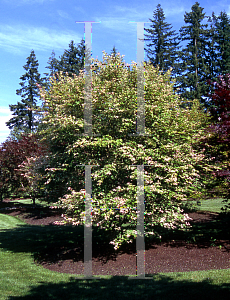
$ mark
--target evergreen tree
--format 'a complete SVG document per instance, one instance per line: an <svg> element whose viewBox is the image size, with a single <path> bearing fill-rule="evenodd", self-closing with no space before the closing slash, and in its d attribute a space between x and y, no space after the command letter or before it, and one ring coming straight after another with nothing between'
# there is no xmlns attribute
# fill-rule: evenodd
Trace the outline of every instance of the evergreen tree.
<svg viewBox="0 0 230 300"><path fill-rule="evenodd" d="M218 53L216 45L216 25L215 25L217 18L213 11L212 16L213 17L208 17L208 21L209 27L208 25L207 40L206 38L207 44L207 49L205 59L207 66L209 66L209 72L207 75L207 83L211 82L216 81L218 76L217 65L218 57ZM205 102L205 111L208 107L209 111L213 106L213 102L210 96L212 94L213 90L213 89L212 85L208 84L207 89L207 95L208 97Z"/></svg>
<svg viewBox="0 0 230 300"><path fill-rule="evenodd" d="M209 28L208 37L209 35L208 44L209 52L207 58L208 63L210 72L209 76L210 80L217 79L218 74L217 67L218 56L216 40L217 38L216 26L217 18L213 11L212 16L213 17L208 17L208 23L210 24Z"/></svg>
<svg viewBox="0 0 230 300"><path fill-rule="evenodd" d="M39 89L38 84L41 85L43 84L43 80L40 76L38 69L39 64L34 52L32 49L30 56L27 59L27 63L23 68L25 69L26 73L19 78L23 81L20 81L21 89L16 90L16 94L20 96L22 100L15 105L9 105L10 109L13 113L13 117L5 124L9 127L9 129L13 130L13 134L17 135L23 133L30 133L36 131L39 122L39 118L38 107L37 102L39 98Z"/></svg>
<svg viewBox="0 0 230 300"><path fill-rule="evenodd" d="M118 53L116 47L115 49L115 45L114 45L112 50L110 54L116 56L117 54Z"/></svg>
<svg viewBox="0 0 230 300"><path fill-rule="evenodd" d="M216 44L216 48L218 53L217 68L218 75L220 75L230 73L230 19L226 13L227 12L221 12L218 18L215 19L215 26L216 32L215 36Z"/></svg>
<svg viewBox="0 0 230 300"><path fill-rule="evenodd" d="M151 34L144 35L149 38L143 39L146 41L152 41L147 46L151 48L146 49L148 58L155 67L158 65L160 69L165 72L170 68L173 68L172 75L177 74L178 70L177 70L179 59L179 43L178 36L172 28L171 24L165 23L165 17L164 12L160 4L158 4L156 9L153 13L153 19L149 19L153 24L150 25L151 29L144 28L144 30Z"/></svg>
<svg viewBox="0 0 230 300"><path fill-rule="evenodd" d="M215 90L215 85L214 83L218 81L220 75L221 76L230 73L230 20L225 12L221 12L218 18L213 12L211 17L209 17L209 21L211 25L209 37L209 53L207 61L210 68L209 81L208 79L209 87L209 92L208 94L209 98L208 105L206 105L211 113L215 110L215 103L213 99L212 95Z"/></svg>
<svg viewBox="0 0 230 300"><path fill-rule="evenodd" d="M85 51L85 42L83 38L76 48L73 40L71 41L69 45L69 49L64 51L63 55L57 59L55 56L55 52L53 51L48 61L48 65L46 68L50 70L50 72L44 74L47 76L47 80L56 73L61 71L65 73L68 72L68 76L73 77L73 74L78 75L79 75L79 71L84 69ZM87 55L92 55L88 53L87 51Z"/></svg>
<svg viewBox="0 0 230 300"><path fill-rule="evenodd" d="M181 75L178 79L179 82L180 92L184 98L188 100L188 103L184 104L189 106L189 100L197 99L200 100L202 104L206 104L206 95L207 97L209 87L207 83L207 80L210 73L209 63L207 59L208 44L209 32L207 29L208 24L202 24L205 18L205 13L203 13L203 9L197 1L192 7L190 13L185 12L184 20L187 25L183 26L180 30L180 37L181 41L188 41L187 45L182 49L181 56L182 61L181 66Z"/></svg>
<svg viewBox="0 0 230 300"><path fill-rule="evenodd" d="M50 72L48 73L44 73L48 78L52 76L57 72L59 71L59 64L60 64L59 60L55 57L55 54L54 49L51 54L51 57L49 57L48 64L48 66L44 68L46 68L50 70Z"/></svg>
<svg viewBox="0 0 230 300"><path fill-rule="evenodd" d="M84 55L85 49L85 42L83 38L80 43L79 43L77 48L74 44L74 41L72 40L69 45L69 49L64 51L64 54L61 56L60 61L58 67L58 71L67 72L68 72L68 75L72 77L74 75L72 74L79 75L79 71L84 69L84 63L85 53Z"/></svg>

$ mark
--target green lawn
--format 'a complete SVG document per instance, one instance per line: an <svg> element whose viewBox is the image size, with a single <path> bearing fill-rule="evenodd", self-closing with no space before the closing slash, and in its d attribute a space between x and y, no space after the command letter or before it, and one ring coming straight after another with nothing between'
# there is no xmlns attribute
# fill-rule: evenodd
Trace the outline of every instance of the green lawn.
<svg viewBox="0 0 230 300"><path fill-rule="evenodd" d="M31 201L33 200L29 198L27 199L18 199L14 201L12 202L14 202L27 205L31 205L33 202ZM45 201L44 201L37 199L36 200L36 205L40 205L45 207L50 205L52 204L49 204Z"/></svg>
<svg viewBox="0 0 230 300"><path fill-rule="evenodd" d="M50 271L39 265L35 264L34 260L41 251L45 251L45 247L52 247L67 241L71 245L73 236L81 241L82 232L59 226L55 226L55 229L48 226L34 226L28 225L16 218L5 214L0 214L0 299L40 299L104 299L158 299L162 300L167 299L202 299L223 299L227 299L230 294L230 269L177 273L160 273L152 276L152 279L145 280L139 279L131 280L126 276L101 276L101 279L96 279L86 280L81 276L65 274Z"/></svg>
<svg viewBox="0 0 230 300"><path fill-rule="evenodd" d="M224 205L223 200L222 198L217 198L213 199L209 199L201 201L201 206L197 209L204 211L217 212L217 213L221 212L221 209L223 206Z"/></svg>
<svg viewBox="0 0 230 300"><path fill-rule="evenodd" d="M200 205L197 205L197 201L191 201L191 202L194 206L196 210L201 211L207 211L220 213L221 212L221 208L223 207L225 203L223 203L223 199L221 198L215 198L211 199L208 199L200 200Z"/></svg>

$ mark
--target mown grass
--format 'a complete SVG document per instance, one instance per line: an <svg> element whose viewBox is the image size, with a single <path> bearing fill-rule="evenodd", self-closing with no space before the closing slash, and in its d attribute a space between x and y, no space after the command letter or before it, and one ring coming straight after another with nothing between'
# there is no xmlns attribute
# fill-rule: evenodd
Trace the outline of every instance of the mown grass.
<svg viewBox="0 0 230 300"><path fill-rule="evenodd" d="M70 248L78 242L82 245L83 228L77 228L58 226L34 226L28 225L17 218L4 214L0 214L0 300L11 299L87 299L177 299L201 299L214 299L216 298L227 299L230 294L230 269L176 273L166 273L152 274L150 279L145 280L141 279L130 280L128 276L100 276L100 279L95 279L86 280L81 276L65 274L50 271L35 263L35 260L44 255L48 250L63 246ZM190 235L199 236L201 231L204 234L226 234L223 228L223 224L215 223L204 228L200 223Z"/></svg>
<svg viewBox="0 0 230 300"><path fill-rule="evenodd" d="M31 198L26 198L28 199L18 199L14 201L12 202L14 202L26 205L30 205L34 202L33 201ZM54 203L49 203L46 201L38 199L36 199L36 205L46 207L51 205Z"/></svg>
<svg viewBox="0 0 230 300"><path fill-rule="evenodd" d="M198 204L197 206L197 201L192 201L190 202L192 206L195 210L200 211L214 212L219 213L223 211L221 209L226 203L223 202L224 199L222 198L212 198L210 199L206 199L200 200L199 206Z"/></svg>

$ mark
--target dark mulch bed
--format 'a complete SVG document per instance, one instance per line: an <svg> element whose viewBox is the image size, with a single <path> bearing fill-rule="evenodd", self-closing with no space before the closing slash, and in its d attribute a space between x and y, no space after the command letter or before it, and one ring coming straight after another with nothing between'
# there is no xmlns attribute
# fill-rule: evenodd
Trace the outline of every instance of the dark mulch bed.
<svg viewBox="0 0 230 300"><path fill-rule="evenodd" d="M145 244L145 274L152 274L162 272L179 272L216 269L225 269L230 268L230 241L229 230L223 231L230 226L229 217L212 213L193 212L188 215L193 219L192 223L199 226L214 226L211 224L217 224L217 222L222 222L223 232L221 230L217 231L219 235L213 239L210 235L190 242L180 239L167 238L160 243L150 242ZM93 242L93 250L92 263L93 275L136 275L136 248L135 244L130 244L126 247L123 247L119 252L115 252L112 247L104 245L97 244ZM83 257L84 249L83 245L77 248L73 246L68 249L64 247L58 247L54 249L49 249L50 253L46 253L36 261L48 269L64 273L80 274L84 274L84 259ZM46 209L38 207L33 208L31 205L17 205L8 200L4 200L0 212L23 219L27 223L31 225L45 225L54 226L53 221L62 221L61 212L57 210ZM209 232L212 235L212 227L210 227Z"/></svg>

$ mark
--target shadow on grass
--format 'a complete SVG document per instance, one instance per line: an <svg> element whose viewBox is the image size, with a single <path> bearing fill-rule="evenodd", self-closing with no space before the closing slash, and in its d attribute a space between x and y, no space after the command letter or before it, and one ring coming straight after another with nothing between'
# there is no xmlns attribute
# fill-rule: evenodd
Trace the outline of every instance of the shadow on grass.
<svg viewBox="0 0 230 300"><path fill-rule="evenodd" d="M8 214L8 213L13 211L17 213L22 216L22 218L26 219L29 218L42 219L46 217L54 216L63 214L61 209L53 209L51 210L48 205L44 206L40 204L36 204L34 207L32 203L31 204L27 204L21 203L17 201L3 201L5 202L0 202L0 213L4 214Z"/></svg>
<svg viewBox="0 0 230 300"><path fill-rule="evenodd" d="M214 285L211 280L207 279L200 282L194 282L187 280L183 280L177 281L168 276L158 274L160 275L153 275L152 280L135 279L131 280L124 276L114 276L108 279L76 280L73 276L69 282L52 283L40 282L38 286L32 286L30 290L26 296L12 296L7 299L12 300L30 300L53 299L66 299L70 300L83 299L127 299L164 300L168 299L173 300L184 299L189 300L200 299L204 300L217 299L229 299L230 291L230 284Z"/></svg>
<svg viewBox="0 0 230 300"><path fill-rule="evenodd" d="M84 226L65 226L49 225L45 226L29 225L25 224L12 229L1 231L0 246L5 249L15 252L26 252L31 253L34 257L35 261L39 262L54 263L58 261L70 259L74 261L84 261ZM93 236L92 245L94 250L93 253L93 257L98 257L105 261L109 259L115 259L116 254L112 245L109 245L109 240L106 234L103 230L95 230L93 232Z"/></svg>

